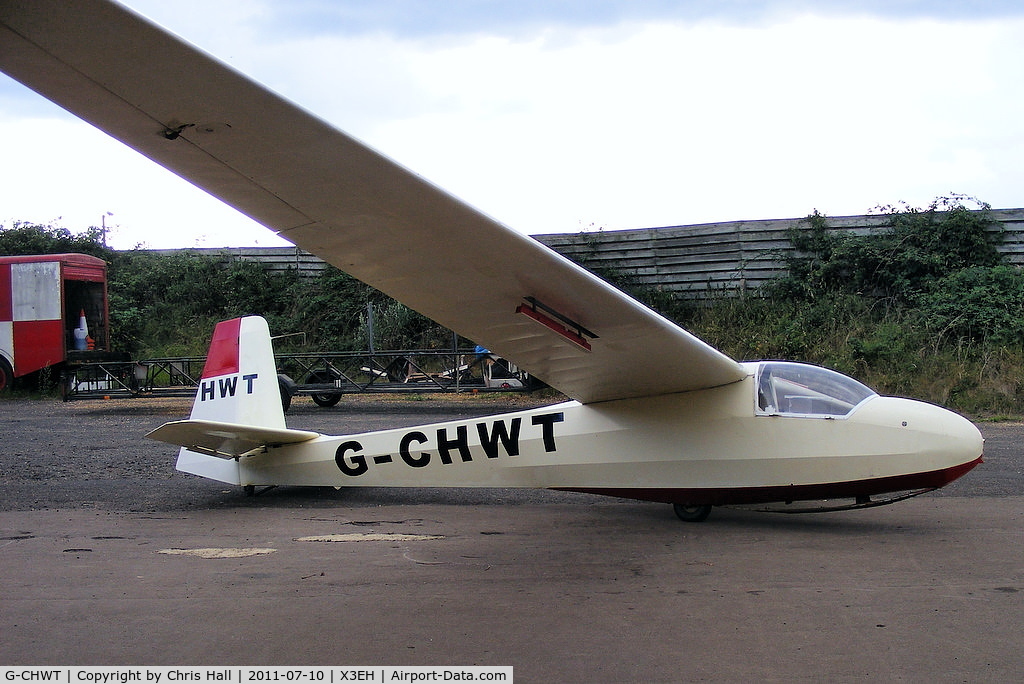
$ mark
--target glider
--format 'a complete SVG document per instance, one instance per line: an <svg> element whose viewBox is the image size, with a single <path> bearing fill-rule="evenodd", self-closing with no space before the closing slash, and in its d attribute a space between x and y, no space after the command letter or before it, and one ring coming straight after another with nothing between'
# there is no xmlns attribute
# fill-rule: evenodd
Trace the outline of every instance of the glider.
<svg viewBox="0 0 1024 684"><path fill-rule="evenodd" d="M121 5L107 0L0 0L0 70L301 247L510 361L573 399L558 405L487 418L341 437L288 429L282 416L267 323L255 316L218 324L190 420L168 423L149 436L181 446L177 469L249 488L264 485L542 487L672 503L681 519L702 520L714 505L852 499L826 508L873 505L945 485L981 463L983 441L977 428L962 416L923 402L879 396L851 378L814 366L777 362L739 363L538 242L511 230ZM497 252L505 255L500 264L465 256Z"/></svg>

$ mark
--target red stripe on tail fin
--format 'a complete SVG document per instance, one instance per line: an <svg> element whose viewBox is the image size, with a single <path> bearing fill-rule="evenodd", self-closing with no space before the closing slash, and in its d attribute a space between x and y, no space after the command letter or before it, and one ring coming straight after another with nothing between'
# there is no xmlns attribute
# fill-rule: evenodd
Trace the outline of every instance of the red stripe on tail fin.
<svg viewBox="0 0 1024 684"><path fill-rule="evenodd" d="M239 372L239 335L242 318L237 318L218 323L215 329L201 378L215 377Z"/></svg>

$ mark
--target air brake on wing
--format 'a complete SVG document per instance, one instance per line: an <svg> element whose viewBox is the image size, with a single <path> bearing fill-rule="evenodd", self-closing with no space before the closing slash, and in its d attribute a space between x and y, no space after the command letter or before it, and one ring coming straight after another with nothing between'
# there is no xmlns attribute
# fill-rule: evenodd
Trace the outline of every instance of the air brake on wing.
<svg viewBox="0 0 1024 684"><path fill-rule="evenodd" d="M523 298L527 304L521 304L517 307L516 312L522 314L555 332L584 350L591 351L592 347L586 338L598 339L598 336L584 327L579 323L540 302L534 297L528 296Z"/></svg>

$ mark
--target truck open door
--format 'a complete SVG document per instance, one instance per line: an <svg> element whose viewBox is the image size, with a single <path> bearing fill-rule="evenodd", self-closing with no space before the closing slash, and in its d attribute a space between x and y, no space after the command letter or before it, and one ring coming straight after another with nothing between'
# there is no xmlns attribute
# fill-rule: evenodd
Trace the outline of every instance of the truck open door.
<svg viewBox="0 0 1024 684"><path fill-rule="evenodd" d="M0 257L0 392L9 389L13 379L72 360L86 361L93 354L110 352L109 315L107 288L107 265L102 259L82 254L56 254ZM75 329L81 329L82 317L86 322L87 334L79 333L76 340Z"/></svg>

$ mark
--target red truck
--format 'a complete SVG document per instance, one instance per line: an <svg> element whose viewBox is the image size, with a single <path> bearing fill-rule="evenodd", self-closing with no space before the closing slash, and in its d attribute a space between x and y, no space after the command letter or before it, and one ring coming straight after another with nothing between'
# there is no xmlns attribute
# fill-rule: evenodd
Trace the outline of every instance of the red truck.
<svg viewBox="0 0 1024 684"><path fill-rule="evenodd" d="M70 361L87 361L93 355L110 351L109 318L107 287L107 265L102 259L82 254L55 254L0 257L0 392L9 389L13 379Z"/></svg>

